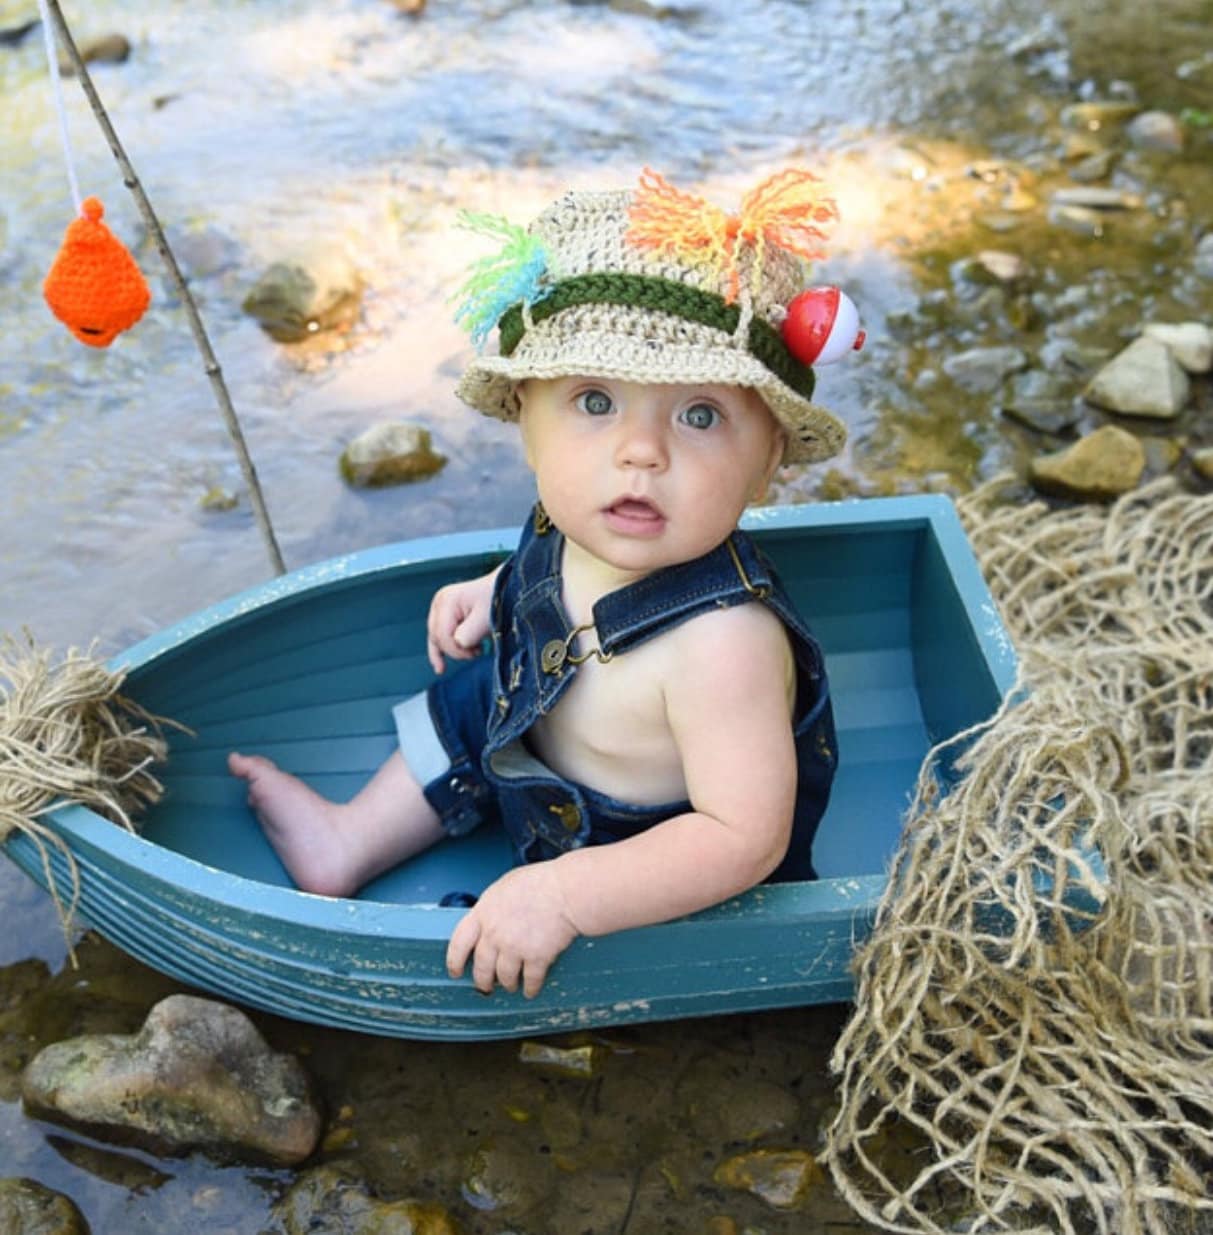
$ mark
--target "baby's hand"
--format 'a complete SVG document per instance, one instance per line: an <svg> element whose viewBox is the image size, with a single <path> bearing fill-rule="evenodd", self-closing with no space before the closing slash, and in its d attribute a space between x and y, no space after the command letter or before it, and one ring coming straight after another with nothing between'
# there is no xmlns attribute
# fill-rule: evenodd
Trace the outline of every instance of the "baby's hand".
<svg viewBox="0 0 1213 1235"><path fill-rule="evenodd" d="M551 964L579 933L568 913L553 867L554 860L514 868L492 884L456 926L448 946L447 965L451 977L461 977L469 955L473 957L472 976L477 989L486 994L491 993L495 982L511 992L518 988L520 977L524 993L529 999L539 993Z"/></svg>
<svg viewBox="0 0 1213 1235"><path fill-rule="evenodd" d="M444 655L457 659L471 659L477 655L480 644L490 630L490 609L495 572L487 576L442 587L433 597L427 623L427 652L430 663L437 674L444 671Z"/></svg>

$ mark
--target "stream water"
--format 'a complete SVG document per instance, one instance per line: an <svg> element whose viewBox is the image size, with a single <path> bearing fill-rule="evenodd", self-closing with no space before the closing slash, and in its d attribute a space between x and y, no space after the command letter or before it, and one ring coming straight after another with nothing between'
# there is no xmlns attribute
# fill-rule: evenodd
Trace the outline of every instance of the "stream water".
<svg viewBox="0 0 1213 1235"><path fill-rule="evenodd" d="M627 186L646 163L728 205L761 176L793 161L819 168L834 184L845 220L820 277L843 284L862 309L871 342L864 354L822 374L818 395L849 422L851 445L833 465L779 477L780 500L932 488L956 492L1054 442L1007 427L991 394L960 390L937 373L948 353L985 343L1114 347L1141 319L1212 317L1210 286L1186 274L1194 242L1213 225L1213 161L1205 122L1213 105L1213 4L1208 0L1065 0L1045 6L1023 0L714 0L608 4L549 0L434 0L420 17L404 17L386 0L99 0L66 8L79 42L117 30L133 43L126 63L94 66L95 82L189 278L244 426L288 568L391 539L518 521L532 498L515 431L466 411L451 391L469 351L447 303L475 244L451 226L456 208L495 210L523 222L566 186ZM241 491L240 475L191 336L80 91L65 82L78 174L150 275L155 303L138 327L105 352L82 348L48 314L38 289L72 211L38 32L0 45L0 630L26 628L52 646L97 642L108 653L268 575L270 568L244 496L233 511L208 509L209 490ZM272 1039L315 1066L335 1122L331 1151L356 1160L387 1195L417 1195L446 1204L472 1232L805 1232L864 1229L823 1183L808 1207L785 1213L710 1183L723 1117L690 1119L697 1074L788 1094L801 1114L778 1140L813 1150L829 1103L828 1052L846 1009L832 1008L631 1030L616 1038L607 1076L590 1084L533 1075L510 1044L452 1048L381 1042L259 1019ZM19 1066L42 1043L87 1029L132 1029L169 984L90 937L73 971L49 902L7 864L0 864L0 895L11 927L0 936L0 1175L27 1174L74 1197L97 1231L258 1232L288 1175L118 1154L25 1119L16 1100ZM1143 204L1088 235L1048 221L1048 188L1064 180L1068 143L1108 137L1066 122L1072 103L1126 97L1191 119L1186 153L1161 157L1114 146L1112 182L1141 193ZM244 295L271 261L338 251L358 267L367 290L354 328L289 347L272 341L240 308ZM336 469L342 445L373 421L402 417L426 424L449 463L434 479L375 492L347 487ZM974 296L955 277L957 263L986 247L1015 248L1039 274L1031 295ZM512 1171L526 1197L477 1208L466 1154L494 1137L518 1150ZM1210 441L1206 392L1177 429L1195 443ZM33 0L0 0L0 32L36 16Z"/></svg>

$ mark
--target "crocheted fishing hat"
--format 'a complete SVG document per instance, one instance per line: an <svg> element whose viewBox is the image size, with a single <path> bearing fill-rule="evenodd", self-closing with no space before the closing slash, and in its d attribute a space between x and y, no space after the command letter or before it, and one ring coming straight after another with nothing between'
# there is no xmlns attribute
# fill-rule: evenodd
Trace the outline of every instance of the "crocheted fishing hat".
<svg viewBox="0 0 1213 1235"><path fill-rule="evenodd" d="M837 209L815 178L800 170L777 174L747 194L737 215L731 217L701 198L678 191L647 169L636 192L568 192L524 229L497 217L463 213L463 225L503 240L502 251L475 264L456 315L481 345L495 325L500 333L498 354L480 354L465 371L456 393L474 409L503 420L518 419L517 383L526 378L551 378L583 374L646 383L727 384L754 388L787 432L784 462L816 462L838 453L847 437L843 424L813 400L814 371L789 351L780 332L788 304L805 288L805 260L821 257L822 227L837 218Z"/></svg>

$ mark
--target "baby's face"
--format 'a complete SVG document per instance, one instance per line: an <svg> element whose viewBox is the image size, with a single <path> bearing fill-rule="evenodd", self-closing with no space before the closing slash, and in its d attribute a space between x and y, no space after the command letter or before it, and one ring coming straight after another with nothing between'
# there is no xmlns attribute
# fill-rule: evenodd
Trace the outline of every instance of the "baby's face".
<svg viewBox="0 0 1213 1235"><path fill-rule="evenodd" d="M640 384L616 379L569 377L525 382L520 386L521 424L527 460L535 472L540 497L548 514L568 539L625 574L640 575L700 556L725 541L747 504L762 495L783 453L784 434L759 396L747 388L721 385Z"/></svg>

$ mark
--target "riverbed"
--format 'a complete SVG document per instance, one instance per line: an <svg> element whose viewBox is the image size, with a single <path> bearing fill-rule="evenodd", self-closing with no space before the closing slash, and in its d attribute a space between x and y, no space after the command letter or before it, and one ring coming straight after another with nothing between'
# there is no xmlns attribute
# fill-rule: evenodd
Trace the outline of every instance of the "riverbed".
<svg viewBox="0 0 1213 1235"><path fill-rule="evenodd" d="M104 0L66 10L80 42L117 30L132 42L129 60L94 66L95 81L189 280L245 430L288 569L392 539L519 522L533 496L514 429L471 414L452 394L471 347L451 319L450 298L477 244L453 225L456 209L493 210L523 223L565 187L629 186L645 164L729 207L760 177L792 162L811 166L834 185L845 220L816 276L842 285L860 306L870 340L864 352L820 373L819 397L849 424L849 448L829 465L781 472L773 498L806 501L928 489L957 493L1100 422L1086 407L1059 433L1031 430L1002 414L1010 386L960 386L943 371L949 356L986 345L1018 346L1063 400L1082 389L1081 357L1110 355L1147 320L1213 320L1213 283L1192 272L1192 249L1213 226L1213 2L1035 4L1004 0L911 5L895 0L704 0L700 3L438 0L409 17L384 0L150 0L137 7ZM29 629L42 643L116 651L180 617L266 578L271 570L188 324L78 88L64 82L77 172L150 277L154 304L142 323L105 352L82 348L49 315L38 288L73 212L39 33L0 45L0 308L0 630ZM845 1007L634 1029L611 1037L607 1073L589 1082L539 1075L517 1059L517 1044L449 1047L383 1042L257 1018L272 1039L314 1065L333 1119L330 1152L359 1162L379 1188L442 1202L473 1232L797 1232L862 1229L823 1182L808 1207L785 1213L711 1182L726 1140L723 1116L699 1116L711 1077L787 1094L798 1115L771 1139L814 1150L829 1109L828 1053ZM147 1159L68 1137L21 1115L13 1078L36 1045L86 1029L132 1029L170 984L89 937L73 971L50 903L7 864L0 865L0 893L12 924L0 939L1 1174L27 1174L74 1197L97 1231L261 1232L287 1174ZM288 346L274 341L240 307L257 277L273 261L335 253L357 268L366 289L353 327ZM405 418L427 427L449 464L424 483L376 491L349 488L337 470L341 448L370 423ZM1185 115L1185 149L1173 154L1132 146L1117 124L1072 109L1103 101ZM1103 184L1138 202L1091 218L1049 212L1050 195L1101 148L1110 154ZM468 1199L468 1154L488 1142L513 1146L527 1196L480 1209ZM1138 430L1181 451L1212 442L1207 382L1173 426ZM988 248L1019 254L1029 273L1008 286L975 281L966 264ZM29 0L0 0L0 30L17 28L37 12ZM1161 445L1151 467L1183 466Z"/></svg>

